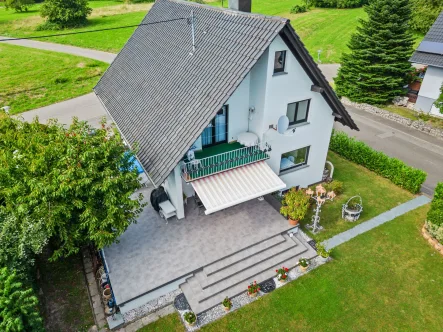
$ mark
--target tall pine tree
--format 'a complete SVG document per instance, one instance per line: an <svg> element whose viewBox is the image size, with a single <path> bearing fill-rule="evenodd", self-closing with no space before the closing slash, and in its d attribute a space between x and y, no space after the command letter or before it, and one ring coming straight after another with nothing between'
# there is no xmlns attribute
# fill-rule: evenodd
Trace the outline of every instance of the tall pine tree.
<svg viewBox="0 0 443 332"><path fill-rule="evenodd" d="M335 80L338 95L347 97L353 101L377 105L389 103L396 96L404 94L402 88L407 82L407 74L410 70L411 66L408 60L413 50L413 39L409 29L409 23L411 15L409 0L372 0L365 10L368 15L368 20L360 20L361 26L357 27L357 32L352 36L349 45L350 53L343 54L341 67Z"/></svg>

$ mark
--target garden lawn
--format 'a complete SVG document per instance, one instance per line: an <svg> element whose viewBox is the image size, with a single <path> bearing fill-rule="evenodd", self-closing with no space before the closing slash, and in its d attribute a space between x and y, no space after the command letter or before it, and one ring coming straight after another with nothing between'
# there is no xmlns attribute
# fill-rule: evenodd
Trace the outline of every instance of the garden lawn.
<svg viewBox="0 0 443 332"><path fill-rule="evenodd" d="M366 221L413 198L413 194L393 184L388 180L370 171L363 167L346 160L334 153L330 151L328 155L328 159L334 166L334 170L333 179L343 182L344 192L332 201L326 202L320 214L320 223L325 229L316 235L309 234L319 241L326 239L354 227L361 222ZM342 205L346 203L348 199L355 195L361 195L363 202L363 211L360 219L356 222L350 222L346 221L341 218ZM313 211L300 223L304 226L311 222L311 218ZM311 210L315 207L313 205Z"/></svg>
<svg viewBox="0 0 443 332"><path fill-rule="evenodd" d="M46 329L47 332L71 331L86 332L94 323L92 312L88 296L82 261L80 255L75 255L68 258L52 263L47 261L48 254L40 258L39 263L40 278L38 284L42 291L39 295Z"/></svg>
<svg viewBox="0 0 443 332"><path fill-rule="evenodd" d="M336 248L333 254L333 261L314 270L304 276L209 325L202 328L202 331L366 331L441 331L443 320L441 310L443 303L443 258L423 238L420 232L429 206L424 206L355 238ZM157 331L167 331L174 317L168 316L144 328L142 332Z"/></svg>
<svg viewBox="0 0 443 332"><path fill-rule="evenodd" d="M3 75L0 81L0 107L7 105L11 107L10 112L14 114L44 106L89 93L107 68L108 64L98 61L66 54L34 49L0 43L0 71Z"/></svg>
<svg viewBox="0 0 443 332"><path fill-rule="evenodd" d="M324 63L339 63L342 53L347 51L347 44L351 35L355 30L358 24L358 19L367 17L362 8L352 9L332 9L314 8L307 13L295 14L290 14L290 9L296 4L302 4L305 0L252 0L252 11L258 13L285 17L290 19L292 24L313 57L317 60L317 51L322 50L320 60ZM62 32L92 30L139 24L152 4L145 4L123 5L118 6L114 5L94 9L87 26L79 29L67 29ZM113 52L117 53L124 45L134 30L134 28L123 29L92 33L59 37L42 38L42 40ZM13 19L4 18L5 23L0 25L0 35L22 37L43 35L57 33L57 31L35 31L35 28L43 21L37 16L26 17L27 14L10 15ZM209 5L221 6L221 1L206 1ZM415 35L417 43L422 39L423 35ZM98 3L113 3L116 1L98 1ZM7 14L0 12L0 21ZM17 19L21 15L26 18ZM224 7L228 6L225 0Z"/></svg>

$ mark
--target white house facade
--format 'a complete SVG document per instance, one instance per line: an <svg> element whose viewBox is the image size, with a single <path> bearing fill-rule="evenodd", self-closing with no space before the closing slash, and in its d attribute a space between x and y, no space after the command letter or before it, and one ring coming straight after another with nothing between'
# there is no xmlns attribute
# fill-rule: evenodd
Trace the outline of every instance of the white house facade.
<svg viewBox="0 0 443 332"><path fill-rule="evenodd" d="M428 113L435 116L443 116L435 106L435 102L439 97L441 93L440 90L443 84L443 11L428 32L414 53L410 60L412 62L428 66L420 89L418 95L415 107L417 111Z"/></svg>

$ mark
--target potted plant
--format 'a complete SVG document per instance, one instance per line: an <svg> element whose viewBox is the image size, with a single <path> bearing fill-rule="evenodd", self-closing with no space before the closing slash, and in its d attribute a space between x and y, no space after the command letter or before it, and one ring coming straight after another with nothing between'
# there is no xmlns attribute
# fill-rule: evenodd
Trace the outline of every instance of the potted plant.
<svg viewBox="0 0 443 332"><path fill-rule="evenodd" d="M195 314L191 311L188 311L184 313L183 317L186 323L190 326L194 326L196 324L197 320L197 318Z"/></svg>
<svg viewBox="0 0 443 332"><path fill-rule="evenodd" d="M344 219L352 222L358 220L360 216L363 209L362 202L362 200L360 196L352 196L347 202L347 203L343 205L342 210L342 218Z"/></svg>
<svg viewBox="0 0 443 332"><path fill-rule="evenodd" d="M222 305L225 311L229 311L232 307L232 303L230 299L228 298L230 297L225 297L224 301L223 299Z"/></svg>
<svg viewBox="0 0 443 332"><path fill-rule="evenodd" d="M309 265L308 261L304 258L300 258L302 259L299 259L299 265L302 272L305 272L307 269Z"/></svg>
<svg viewBox="0 0 443 332"><path fill-rule="evenodd" d="M323 244L317 244L317 253L322 261L325 262L327 261L330 256L331 252L331 250L327 250Z"/></svg>
<svg viewBox="0 0 443 332"><path fill-rule="evenodd" d="M279 269L276 270L277 274L277 280L283 283L287 281L288 277L288 275L289 269L283 266Z"/></svg>
<svg viewBox="0 0 443 332"><path fill-rule="evenodd" d="M248 287L248 295L251 297L256 297L260 289L260 288L256 281L253 281Z"/></svg>
<svg viewBox="0 0 443 332"><path fill-rule="evenodd" d="M282 207L280 208L280 212L283 216L287 217L290 225L297 225L306 215L308 211L310 198L305 193L303 190L296 190L295 188L291 188L285 195L282 201Z"/></svg>

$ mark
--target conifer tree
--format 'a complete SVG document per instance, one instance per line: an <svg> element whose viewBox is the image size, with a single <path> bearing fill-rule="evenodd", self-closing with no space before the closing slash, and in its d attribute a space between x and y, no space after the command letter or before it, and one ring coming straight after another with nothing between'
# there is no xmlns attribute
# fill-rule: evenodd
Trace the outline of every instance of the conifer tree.
<svg viewBox="0 0 443 332"><path fill-rule="evenodd" d="M377 105L389 103L396 96L404 94L403 86L407 84L407 74L411 71L411 66L408 60L413 50L413 38L409 30L409 23L411 15L409 0L374 0L364 9L368 15L368 20L360 20L361 25L357 28L357 32L352 36L349 45L350 52L343 55L340 69L335 80L337 95L345 96L353 101Z"/></svg>

